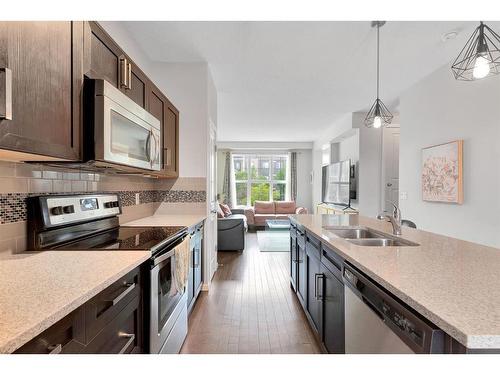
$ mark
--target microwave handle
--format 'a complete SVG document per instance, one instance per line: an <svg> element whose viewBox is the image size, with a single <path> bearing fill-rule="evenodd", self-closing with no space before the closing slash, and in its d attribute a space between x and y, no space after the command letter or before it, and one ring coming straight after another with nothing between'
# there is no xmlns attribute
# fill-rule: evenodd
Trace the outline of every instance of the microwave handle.
<svg viewBox="0 0 500 375"><path fill-rule="evenodd" d="M158 141L156 137L153 132L151 132L151 136L152 140L150 150L151 153L150 158L151 163L153 164L157 161L158 155L159 146L158 145Z"/></svg>
<svg viewBox="0 0 500 375"><path fill-rule="evenodd" d="M148 162L151 162L151 139L153 134L152 131L149 131L146 141L145 148L146 156L148 160Z"/></svg>

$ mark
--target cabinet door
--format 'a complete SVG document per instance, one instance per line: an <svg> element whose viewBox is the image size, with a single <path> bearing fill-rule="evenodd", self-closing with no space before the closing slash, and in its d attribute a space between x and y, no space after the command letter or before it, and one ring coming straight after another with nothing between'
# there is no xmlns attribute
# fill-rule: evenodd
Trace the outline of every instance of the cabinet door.
<svg viewBox="0 0 500 375"><path fill-rule="evenodd" d="M86 27L85 32L85 40L90 47L86 51L86 61L85 59L86 70L85 74L90 78L97 79L104 79L120 89L120 59L124 56L123 52L108 34L95 22L89 22Z"/></svg>
<svg viewBox="0 0 500 375"><path fill-rule="evenodd" d="M168 101L163 136L163 169L167 172L175 176L178 176L178 154L179 132L179 111Z"/></svg>
<svg viewBox="0 0 500 375"><path fill-rule="evenodd" d="M10 92L12 105L12 119L0 119L0 148L8 151L0 151L3 156L15 158L15 154L9 151L18 151L42 156L25 157L24 160L47 160L44 155L53 159L76 160L80 159L80 96L83 80L82 68L83 44L83 22L0 22L0 68L7 68L11 70L12 83L9 89L4 90ZM0 96L2 97L7 93L2 92Z"/></svg>
<svg viewBox="0 0 500 375"><path fill-rule="evenodd" d="M190 306L194 296L194 291L195 287L194 282L194 275L195 253L195 244L196 242L194 237L191 237L190 241L189 250L189 267L188 282L187 286L188 290L188 297L187 304L188 308Z"/></svg>
<svg viewBox="0 0 500 375"><path fill-rule="evenodd" d="M293 291L297 291L297 246L296 237L292 235L290 237L290 280Z"/></svg>
<svg viewBox="0 0 500 375"><path fill-rule="evenodd" d="M86 74L89 78L100 79L104 79L123 91L126 95L143 108L146 108L146 88L148 84L148 77L132 61L118 45L101 27L97 22L89 22L85 40L89 42L90 48L86 57Z"/></svg>
<svg viewBox="0 0 500 375"><path fill-rule="evenodd" d="M336 277L323 265L321 265L321 273L323 274L322 283L322 291L323 307L322 311L323 333L323 341L328 353L342 354L345 350L344 341L345 343L344 322L344 284Z"/></svg>
<svg viewBox="0 0 500 375"><path fill-rule="evenodd" d="M148 90L148 111L156 117L160 121L162 129L162 170L154 173L156 175L160 177L178 177L178 142L179 120L179 113L162 92L153 85L151 84Z"/></svg>
<svg viewBox="0 0 500 375"><path fill-rule="evenodd" d="M318 336L320 336L321 330L321 291L319 285L321 281L320 261L317 257L306 251L306 262L307 284L307 312L311 321L313 328Z"/></svg>
<svg viewBox="0 0 500 375"><path fill-rule="evenodd" d="M146 88L148 79L144 73L133 63L129 59L128 62L130 71L129 76L130 82L128 85L128 87L123 90L127 96L139 105L144 108L146 108Z"/></svg>
<svg viewBox="0 0 500 375"><path fill-rule="evenodd" d="M304 307L306 306L307 288L306 260L305 247L299 242L297 242L297 262L298 266L297 283L298 284L297 289L297 295L300 301Z"/></svg>
<svg viewBox="0 0 500 375"><path fill-rule="evenodd" d="M197 228L196 245L195 249L194 278L194 289L195 297L201 287L202 281L202 238L203 240L202 232L203 228Z"/></svg>

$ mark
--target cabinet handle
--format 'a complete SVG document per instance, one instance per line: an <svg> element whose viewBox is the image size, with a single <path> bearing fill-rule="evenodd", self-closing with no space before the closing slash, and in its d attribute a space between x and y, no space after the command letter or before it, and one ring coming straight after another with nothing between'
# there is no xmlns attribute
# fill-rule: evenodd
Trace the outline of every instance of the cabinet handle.
<svg viewBox="0 0 500 375"><path fill-rule="evenodd" d="M131 83L132 81L132 67L131 63L128 63L127 70L128 78L128 82L127 87L129 90L132 89Z"/></svg>
<svg viewBox="0 0 500 375"><path fill-rule="evenodd" d="M8 120L12 120L12 73L11 69L7 68L0 68L0 119Z"/></svg>
<svg viewBox="0 0 500 375"><path fill-rule="evenodd" d="M322 295L317 291L319 290L318 285L318 281L323 278L323 274L319 273L316 273L315 276L315 282L314 295L316 300L321 301L322 299Z"/></svg>
<svg viewBox="0 0 500 375"><path fill-rule="evenodd" d="M60 344L56 344L58 345L51 345L46 348L50 351L49 352L48 354L60 354L62 351L62 345Z"/></svg>
<svg viewBox="0 0 500 375"><path fill-rule="evenodd" d="M135 340L135 334L131 334L127 333L119 332L118 336L120 337L129 338L129 339L119 352L118 354L123 354L128 348Z"/></svg>
<svg viewBox="0 0 500 375"><path fill-rule="evenodd" d="M127 288L115 298L112 300L106 300L107 302L111 302L114 307L117 304L135 288L136 284L134 283L125 283L123 286Z"/></svg>
<svg viewBox="0 0 500 375"><path fill-rule="evenodd" d="M170 166L171 164L171 150L168 148L164 148L163 153L164 151L164 165L166 166Z"/></svg>
<svg viewBox="0 0 500 375"><path fill-rule="evenodd" d="M127 89L128 87L128 78L127 59L123 57L121 58L120 59L120 70L120 87L123 88Z"/></svg>

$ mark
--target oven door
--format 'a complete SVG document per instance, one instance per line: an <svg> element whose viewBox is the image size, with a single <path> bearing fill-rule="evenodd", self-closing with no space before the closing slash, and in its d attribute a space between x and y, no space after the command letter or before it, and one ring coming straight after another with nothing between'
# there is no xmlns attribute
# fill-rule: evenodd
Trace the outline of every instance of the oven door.
<svg viewBox="0 0 500 375"><path fill-rule="evenodd" d="M182 311L182 307L186 308L186 300L185 291L178 291L174 280L176 271L175 260L175 250L173 249L155 259L155 264L151 270L151 274L150 315L150 353L159 353L163 345L167 339L174 326L178 316Z"/></svg>
<svg viewBox="0 0 500 375"><path fill-rule="evenodd" d="M96 95L95 100L94 127L95 125L94 139L96 160L149 170L160 170L161 166L160 157L160 122L152 115L134 102L117 89L106 82L104 86L103 95Z"/></svg>

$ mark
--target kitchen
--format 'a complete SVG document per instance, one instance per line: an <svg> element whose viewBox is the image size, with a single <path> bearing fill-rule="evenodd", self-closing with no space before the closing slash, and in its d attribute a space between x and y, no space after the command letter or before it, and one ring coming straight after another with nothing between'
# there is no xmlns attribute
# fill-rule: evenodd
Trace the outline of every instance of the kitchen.
<svg viewBox="0 0 500 375"><path fill-rule="evenodd" d="M187 319L203 286L202 275L211 273L204 249L210 239L210 218L207 222L206 177L179 177L181 152L180 133L180 112L97 22L2 22L0 28L4 47L2 77L3 86L2 141L2 249L6 259L2 264L6 288L2 297L2 352L35 353L178 353L187 333ZM60 276L30 280L12 276L20 272L51 274L52 265L63 272ZM52 293L55 285L75 284L75 290L63 295ZM78 250L84 250L77 259L88 266L71 268ZM56 248L69 250L53 254L39 251ZM23 71L26 61L40 69ZM33 45L46 46L46 54L33 49ZM88 275L87 269L96 269L97 275ZM98 270L100 262L111 268ZM189 122L185 121L184 131L189 132ZM56 338L69 332L62 342ZM32 283L39 285L36 290L28 286ZM59 48L52 53L54 42Z"/></svg>
<svg viewBox="0 0 500 375"><path fill-rule="evenodd" d="M255 267L250 254L217 254L216 150L218 110L216 86L208 63L150 63L121 22L101 21L1 22L0 27L0 200L2 211L0 217L0 354L187 354L204 332L192 339L193 331L213 321L205 304L213 302L217 318L231 319L226 310L226 294L216 294L230 283L247 278L239 261ZM280 259L277 279L285 279L286 292L278 285L276 294L289 305L277 314L293 310L303 336L296 339L324 354L384 353L499 354L500 336L496 311L500 305L497 271L500 261L496 247L405 226L401 227L401 211L395 210L378 219L371 215L291 215L285 277ZM250 292L251 298L267 300L264 289ZM265 324L258 323L260 331L272 326L267 315Z"/></svg>

